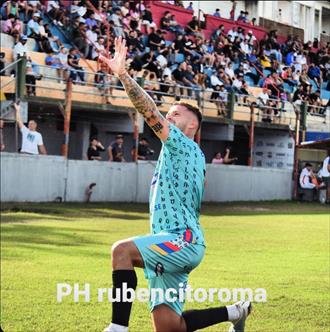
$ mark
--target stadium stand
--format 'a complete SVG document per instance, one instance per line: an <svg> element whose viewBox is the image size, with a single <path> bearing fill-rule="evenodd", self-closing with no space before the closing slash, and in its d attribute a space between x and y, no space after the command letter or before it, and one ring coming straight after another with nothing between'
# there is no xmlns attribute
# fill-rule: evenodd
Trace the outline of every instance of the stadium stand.
<svg viewBox="0 0 330 332"><path fill-rule="evenodd" d="M65 82L59 77L56 65L46 66L47 54L45 50L49 44L56 59L61 48L78 49L81 55L75 57L82 69L85 82L74 82L73 100L99 104L104 103L104 97L94 83L96 74L100 68L100 64L97 60L98 54L111 55L113 51L113 43L114 37L121 35L127 38L129 50L128 67L132 76L154 88L150 93L164 112L175 99L186 99L202 107L205 117L219 117L216 105L222 98L217 91L217 85L224 85L228 97L232 93L236 93L235 108L232 120L250 121L250 103L255 102L260 106L263 88L267 87L270 91L269 96L258 112L257 121L268 121L289 125L294 121L296 109L303 103L309 104L307 109L316 125L323 123L330 97L330 72L329 45L314 45L310 42L304 43L297 38L289 36L282 45L283 36L277 36L275 31L268 32L264 28L252 25L248 22L236 21L205 14L200 22L193 20L193 11L159 1L130 2L124 1L107 2L103 1L40 1L33 15L26 17L22 10L18 9L16 16L23 24L23 33L29 35L26 45L33 69L43 77L36 82L36 96L45 96L56 99L64 99ZM108 75L106 80L111 92L109 98L112 105L132 107L117 81ZM4 54L4 61L9 65L14 59L15 38L7 31L1 33L1 50ZM1 25L2 31L8 22L12 1L5 1L2 5L1 13L2 17ZM30 32L33 24L38 24L37 30L48 31L43 37ZM3 91L13 93L15 84L8 84ZM67 69L72 76L74 71L66 62L61 69ZM151 84L148 80L154 71L157 79ZM303 90L297 94L299 84L303 86ZM183 63L183 72L178 71L178 67ZM105 40L104 44L99 41L100 37ZM170 14L169 18L165 18L166 12ZM164 81L164 76L168 76L168 81ZM169 26L162 26L165 21ZM148 74L144 77L146 69Z"/></svg>

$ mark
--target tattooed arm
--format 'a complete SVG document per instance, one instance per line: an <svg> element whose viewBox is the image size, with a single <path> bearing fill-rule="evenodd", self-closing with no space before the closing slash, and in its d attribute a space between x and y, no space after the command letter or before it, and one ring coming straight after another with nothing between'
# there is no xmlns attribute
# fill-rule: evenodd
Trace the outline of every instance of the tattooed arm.
<svg viewBox="0 0 330 332"><path fill-rule="evenodd" d="M168 122L161 114L158 110L156 105L152 98L136 83L136 81L129 76L128 73L125 73L121 75L120 74L119 78L123 85L129 97L135 108L144 118L146 122L159 138L163 141L167 139L169 131L169 126Z"/></svg>
<svg viewBox="0 0 330 332"><path fill-rule="evenodd" d="M153 100L129 75L126 71L125 66L126 55L127 49L125 45L125 41L120 38L115 40L115 54L114 58L110 60L102 56L98 58L107 64L114 73L118 76L135 108L144 118L146 122L159 138L163 141L167 140L169 132L169 122L162 116Z"/></svg>

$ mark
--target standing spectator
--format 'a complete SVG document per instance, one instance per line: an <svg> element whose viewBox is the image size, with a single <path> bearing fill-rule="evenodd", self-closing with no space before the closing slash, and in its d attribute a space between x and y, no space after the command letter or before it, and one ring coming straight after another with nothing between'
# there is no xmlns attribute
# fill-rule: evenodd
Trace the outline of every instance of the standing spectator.
<svg viewBox="0 0 330 332"><path fill-rule="evenodd" d="M64 67L58 56L53 54L54 53L49 53L45 59L45 64L50 67L56 69L57 75L59 79L59 83L61 83L63 79L64 75L65 65Z"/></svg>
<svg viewBox="0 0 330 332"><path fill-rule="evenodd" d="M217 97L216 104L218 115L218 116L222 116L226 117L227 115L226 109L228 101L228 93L225 89L224 85L220 85L222 86L217 86L217 88L219 87L218 95Z"/></svg>
<svg viewBox="0 0 330 332"><path fill-rule="evenodd" d="M123 135L119 134L118 134L115 141L111 143L109 147L108 146L108 151L109 161L118 162L125 162L124 153L124 149L123 145L124 143L124 139Z"/></svg>
<svg viewBox="0 0 330 332"><path fill-rule="evenodd" d="M190 2L186 9L189 10L194 10L193 7L193 2Z"/></svg>
<svg viewBox="0 0 330 332"><path fill-rule="evenodd" d="M94 44L93 46L92 55L92 60L97 60L100 54L104 56L106 56L105 44L105 40L104 37L100 36Z"/></svg>
<svg viewBox="0 0 330 332"><path fill-rule="evenodd" d="M101 66L101 67L96 73L94 78L94 82L95 84L101 92L101 95L105 97L105 100L107 104L110 104L109 96L110 92L111 79L107 73L107 69L106 65L102 63Z"/></svg>
<svg viewBox="0 0 330 332"><path fill-rule="evenodd" d="M14 103L14 107L16 111L16 121L18 125L22 135L22 144L20 152L23 153L37 155L40 153L45 155L47 152L43 143L42 135L36 131L37 127L37 123L33 120L28 121L28 129L24 124L21 118L20 111L20 106Z"/></svg>
<svg viewBox="0 0 330 332"><path fill-rule="evenodd" d="M90 140L90 146L88 149L87 154L88 160L102 160L102 157L100 156L100 152L104 152L105 150L105 149L101 142L96 139L98 138L92 137Z"/></svg>
<svg viewBox="0 0 330 332"><path fill-rule="evenodd" d="M5 150L5 146L3 136L4 120L0 119L0 152Z"/></svg>
<svg viewBox="0 0 330 332"><path fill-rule="evenodd" d="M30 61L27 61L26 66L26 84L27 92L28 96L35 96L36 94L36 80L41 80L42 77L43 76L34 71L32 64Z"/></svg>
<svg viewBox="0 0 330 332"><path fill-rule="evenodd" d="M220 10L218 7L213 14L213 16L220 18L221 18Z"/></svg>
<svg viewBox="0 0 330 332"><path fill-rule="evenodd" d="M80 56L79 55L78 56L79 52L77 49L73 48L71 48L69 52L68 59L68 65L70 69L70 77L73 81L74 83L77 79L77 75L78 75L82 83L83 82L85 81L84 76L84 72L82 67L80 66L79 65Z"/></svg>
<svg viewBox="0 0 330 332"><path fill-rule="evenodd" d="M223 159L220 152L216 152L213 159L212 160L212 164L229 164L239 159L237 158L229 158L230 153L230 149L228 148L226 149L226 153Z"/></svg>
<svg viewBox="0 0 330 332"><path fill-rule="evenodd" d="M154 150L153 150L150 148L148 139L144 137L141 137L138 144L138 150L137 159L140 160L149 160L150 156L151 156L154 154ZM132 155L132 160L134 160L135 154L135 145L132 149L131 153Z"/></svg>
<svg viewBox="0 0 330 332"><path fill-rule="evenodd" d="M326 198L329 203L330 199L330 156L328 155L323 161L322 167L318 174L319 175L326 186L327 190L327 198Z"/></svg>
<svg viewBox="0 0 330 332"><path fill-rule="evenodd" d="M234 21L235 19L235 13L237 2L237 1L232 0L232 8L230 12L230 20Z"/></svg>

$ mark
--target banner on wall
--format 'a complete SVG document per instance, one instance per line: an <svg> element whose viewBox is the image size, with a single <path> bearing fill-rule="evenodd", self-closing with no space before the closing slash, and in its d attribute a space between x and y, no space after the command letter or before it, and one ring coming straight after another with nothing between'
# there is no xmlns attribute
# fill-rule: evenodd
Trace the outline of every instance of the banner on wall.
<svg viewBox="0 0 330 332"><path fill-rule="evenodd" d="M254 146L253 161L253 165L257 167L271 168L286 169L293 169L294 161L294 140L289 133L281 131L276 132L256 132L255 137Z"/></svg>

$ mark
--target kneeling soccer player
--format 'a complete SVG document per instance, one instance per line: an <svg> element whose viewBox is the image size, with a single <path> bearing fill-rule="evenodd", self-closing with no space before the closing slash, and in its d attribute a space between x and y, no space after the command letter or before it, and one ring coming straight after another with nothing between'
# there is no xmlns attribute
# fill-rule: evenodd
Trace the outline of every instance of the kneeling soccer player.
<svg viewBox="0 0 330 332"><path fill-rule="evenodd" d="M100 57L120 79L131 101L135 107L162 142L162 148L151 184L150 199L150 209L151 235L120 241L114 244L112 249L113 291L122 290L124 286L136 290L137 282L135 267L144 268L145 275L149 282L150 289L155 288L165 291L170 288L176 289L179 294L179 288L187 284L189 273L198 266L204 255L205 249L203 233L199 223L200 206L204 189L205 165L205 158L199 147L193 139L200 126L202 118L200 111L196 108L186 103L177 103L172 106L167 114L165 119L158 110L153 100L143 90L127 73L125 68L126 52L125 40L120 38L115 40L115 53L114 58L110 60ZM158 332L182 332L199 330L208 326L227 321L232 322L231 331L243 331L245 321L251 310L251 303L241 301L232 305L201 310L182 311L183 307L183 301L170 302L159 296L150 299L150 304L154 329ZM119 302L113 302L112 319L111 324L103 331L108 332L128 331L129 320L132 303L123 301L122 296Z"/></svg>

